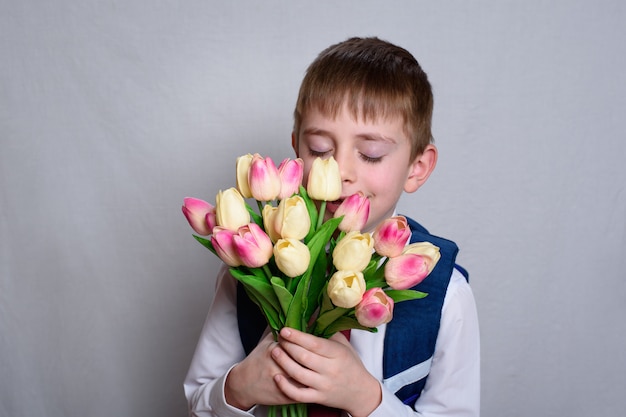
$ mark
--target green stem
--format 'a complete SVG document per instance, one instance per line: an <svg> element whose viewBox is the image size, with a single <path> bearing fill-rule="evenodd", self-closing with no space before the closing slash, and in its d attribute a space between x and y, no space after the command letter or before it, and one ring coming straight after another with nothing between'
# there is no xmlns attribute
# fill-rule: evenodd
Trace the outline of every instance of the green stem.
<svg viewBox="0 0 626 417"><path fill-rule="evenodd" d="M258 208L259 208L259 214L261 214L262 216L263 210L263 203L261 201L257 200L256 200Z"/></svg>
<svg viewBox="0 0 626 417"><path fill-rule="evenodd" d="M264 264L262 268L268 280L272 280L271 279L273 275L268 265L266 264Z"/></svg>
<svg viewBox="0 0 626 417"><path fill-rule="evenodd" d="M327 202L324 200L322 200L320 206L319 215L317 223L316 230L318 230L321 226L323 224L325 211Z"/></svg>

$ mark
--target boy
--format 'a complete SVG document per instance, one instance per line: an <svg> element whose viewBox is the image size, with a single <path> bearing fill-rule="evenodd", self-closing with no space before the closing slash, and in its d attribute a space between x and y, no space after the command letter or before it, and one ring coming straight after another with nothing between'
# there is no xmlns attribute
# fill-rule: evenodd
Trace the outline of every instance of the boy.
<svg viewBox="0 0 626 417"><path fill-rule="evenodd" d="M392 324L403 323L395 314L391 323L379 327L377 334L353 329L350 339L339 333L327 340L291 329L282 329L278 343L268 334L246 355L238 329L237 308L237 282L223 268L219 276L216 293L185 383L185 390L193 416L231 416L266 415L266 404L315 403L339 409L354 417L373 416L479 416L479 349L477 317L472 292L465 278L452 266L444 278L440 303L433 314L409 317L409 321L422 321L434 335L430 348L421 347L421 331L400 328L401 337L391 336ZM360 191L370 199L370 216L364 230L371 231L383 220L395 214L395 207L403 192L413 193L425 182L436 165L437 149L431 142L432 92L426 75L412 55L403 49L376 38L353 38L324 50L306 71L296 106L292 144L296 153L304 162L306 179L313 160L333 156L339 164L342 178L342 198ZM419 379L395 388L398 378L388 374L388 367L393 368L396 355L384 355L393 350L393 342L416 332L417 344L400 346L400 356L422 355L426 348L426 359L398 372L402 376L423 372ZM326 205L330 216L337 209L338 201ZM446 240L452 249L451 262L453 266L457 246ZM418 225L413 233L431 238ZM436 300L435 292L419 302L427 299Z"/></svg>

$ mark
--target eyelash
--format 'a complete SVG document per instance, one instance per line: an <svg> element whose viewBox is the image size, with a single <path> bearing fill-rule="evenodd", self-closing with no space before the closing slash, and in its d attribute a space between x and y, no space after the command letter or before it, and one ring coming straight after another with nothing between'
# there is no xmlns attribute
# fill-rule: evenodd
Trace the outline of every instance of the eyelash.
<svg viewBox="0 0 626 417"><path fill-rule="evenodd" d="M316 151L312 149L309 149L309 155L313 157L318 157L322 158L329 152L324 152Z"/></svg>
<svg viewBox="0 0 626 417"><path fill-rule="evenodd" d="M382 161L382 157L371 157L366 155L362 153L360 153L360 157L364 162L373 164L378 163ZM320 157L322 158L327 155L330 151L323 152L312 150L314 149L309 149L309 155L313 157Z"/></svg>
<svg viewBox="0 0 626 417"><path fill-rule="evenodd" d="M362 158L365 162L373 164L378 163L382 161L382 157L370 157L364 154L360 154L361 156L361 160Z"/></svg>

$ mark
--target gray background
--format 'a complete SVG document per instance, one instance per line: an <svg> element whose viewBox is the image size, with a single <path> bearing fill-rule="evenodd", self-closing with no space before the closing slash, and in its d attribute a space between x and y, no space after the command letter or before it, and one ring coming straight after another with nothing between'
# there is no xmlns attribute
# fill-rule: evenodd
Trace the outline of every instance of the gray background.
<svg viewBox="0 0 626 417"><path fill-rule="evenodd" d="M402 45L414 53L429 74L436 96L434 131L441 155L437 170L420 192L402 199L400 210L419 219L435 233L457 240L462 250L459 261L470 270L481 322L483 416L620 416L626 408L626 225L626 148L623 122L626 112L626 9L623 1L345 1L289 2L147 1L0 1L0 416L185 416L182 382L212 295L217 259L195 242L179 208L185 195L212 200L218 190L234 185L234 157L247 152L259 152L277 159L292 155L289 146L293 104L305 68L322 48L353 35L376 35Z"/></svg>

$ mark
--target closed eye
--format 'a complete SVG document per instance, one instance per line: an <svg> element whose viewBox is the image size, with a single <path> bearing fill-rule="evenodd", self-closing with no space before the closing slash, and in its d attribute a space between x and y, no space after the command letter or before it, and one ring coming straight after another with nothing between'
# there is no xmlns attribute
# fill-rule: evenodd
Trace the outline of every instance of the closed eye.
<svg viewBox="0 0 626 417"><path fill-rule="evenodd" d="M330 156L331 151L317 151L313 149L309 149L309 155L312 157L318 157L322 158Z"/></svg>
<svg viewBox="0 0 626 417"><path fill-rule="evenodd" d="M360 156L362 160L368 163L372 163L372 164L381 162L383 158L382 156L380 157L374 157L366 155L367 154L360 153Z"/></svg>

